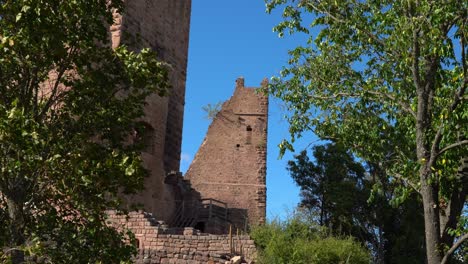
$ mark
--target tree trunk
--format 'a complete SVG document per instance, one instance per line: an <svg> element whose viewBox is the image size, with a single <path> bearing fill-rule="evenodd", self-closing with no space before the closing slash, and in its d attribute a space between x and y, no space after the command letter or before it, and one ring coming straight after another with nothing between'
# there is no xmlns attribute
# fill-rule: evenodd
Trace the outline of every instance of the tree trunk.
<svg viewBox="0 0 468 264"><path fill-rule="evenodd" d="M23 208L23 204L17 196L13 195L13 197L6 197L8 209L9 218L10 242L10 246L11 250L10 253L12 264L19 264L24 263L24 252L21 248L24 244L24 225Z"/></svg>
<svg viewBox="0 0 468 264"><path fill-rule="evenodd" d="M439 230L440 232L439 211L439 205L436 203L438 195L437 190L433 185L428 183L427 176L421 176L421 193L423 202L424 212L425 232L426 248L427 264L440 264L442 257L440 245L440 237ZM425 170L424 166L422 166L421 170Z"/></svg>

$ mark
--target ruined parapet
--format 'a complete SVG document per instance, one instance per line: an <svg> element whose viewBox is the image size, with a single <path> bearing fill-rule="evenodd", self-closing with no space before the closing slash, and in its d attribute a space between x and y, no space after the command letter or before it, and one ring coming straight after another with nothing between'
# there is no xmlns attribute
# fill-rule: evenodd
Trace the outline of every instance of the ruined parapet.
<svg viewBox="0 0 468 264"><path fill-rule="evenodd" d="M138 254L134 259L134 263L192 263L196 264L215 263L224 263L234 256L239 255L244 257L247 261L251 261L255 260L257 252L254 242L248 235L236 235L232 236L224 235L213 235L204 233L192 228L168 228L164 222L158 221L152 215L142 211L132 212L127 216L118 214L116 211L110 210L108 214L107 224L115 227L122 231L125 230L130 230L134 233L138 250Z"/></svg>
<svg viewBox="0 0 468 264"><path fill-rule="evenodd" d="M229 208L229 221L236 227L243 230L250 224L259 224L264 223L266 215L266 150L268 111L268 97L257 93L255 88L244 87L244 78L238 78L236 82L236 88L233 96L223 104L222 108L213 121L209 128L206 136L186 174L186 178L190 180L192 187L204 198L216 199L227 204ZM266 81L261 84L266 86Z"/></svg>
<svg viewBox="0 0 468 264"><path fill-rule="evenodd" d="M170 65L170 83L172 88L169 97L160 97L156 94L148 97L143 120L149 129L150 133L145 139L147 147L142 155L145 166L150 171L150 175L145 181L145 189L141 194L127 198L128 204L137 204L142 205L144 210L157 214L160 219L167 220L171 217L176 206L174 194L172 188L164 183L164 178L169 171L179 171L184 107L185 101L185 90L191 5L191 0L176 1L170 0L125 0L125 14L114 13L114 24L110 29L113 48L123 44L136 51L147 46L155 51L160 59Z"/></svg>

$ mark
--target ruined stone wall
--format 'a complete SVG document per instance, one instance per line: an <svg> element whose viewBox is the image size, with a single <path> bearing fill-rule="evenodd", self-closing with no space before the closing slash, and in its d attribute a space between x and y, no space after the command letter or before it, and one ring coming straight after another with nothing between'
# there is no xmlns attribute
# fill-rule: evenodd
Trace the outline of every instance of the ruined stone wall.
<svg viewBox="0 0 468 264"><path fill-rule="evenodd" d="M210 126L203 142L186 174L186 178L190 180L192 187L200 193L202 198L212 198L227 203L229 208L229 219L237 228L244 229L246 221L251 224L260 224L265 221L266 207L266 150L268 107L268 97L256 93L255 88L248 88L244 86L244 78L238 78L234 94L228 101L224 103L221 110L217 115Z"/></svg>
<svg viewBox="0 0 468 264"><path fill-rule="evenodd" d="M244 257L249 260L253 260L256 253L254 242L249 236L234 236L232 240L235 247L235 253L230 252L229 236L225 235L209 235L205 234L201 235L168 235L163 235L153 238L152 245L148 247L144 247L140 249L137 259L151 258L155 263L179 263L187 263L190 259L192 264L201 263L205 264L210 262L213 263L224 263L236 255L241 254L240 248L242 245Z"/></svg>
<svg viewBox="0 0 468 264"><path fill-rule="evenodd" d="M160 59L170 64L170 81L172 88L170 96L162 97L155 95L148 97L144 120L152 132L147 143L148 147L142 155L145 165L150 171L150 175L145 182L145 190L139 195L128 198L128 203L142 204L147 212L157 213L159 219L168 220L171 216L175 207L174 194L170 186L164 184L164 178L167 172L179 170L184 107L185 101L185 89L191 5L191 0L126 0L125 14L114 14L115 24L111 28L112 43L113 47L123 44L127 45L134 50L138 50L144 47L149 47L156 51Z"/></svg>
<svg viewBox="0 0 468 264"><path fill-rule="evenodd" d="M162 222L158 222L149 214L141 211L137 212L131 212L128 217L123 215L119 215L114 211L108 211L108 223L118 228L124 228L132 231L138 241L138 245L139 253L135 259L135 263L190 263L194 264L203 263L224 263L230 259L233 255L242 255L248 261L255 260L257 252L254 243L249 236L245 235L234 236L201 234L192 228L178 229L169 228Z"/></svg>

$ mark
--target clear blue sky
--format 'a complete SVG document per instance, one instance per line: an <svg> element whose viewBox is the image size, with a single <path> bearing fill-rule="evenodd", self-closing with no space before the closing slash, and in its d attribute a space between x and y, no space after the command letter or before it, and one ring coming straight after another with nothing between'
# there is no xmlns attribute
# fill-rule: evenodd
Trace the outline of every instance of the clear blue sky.
<svg viewBox="0 0 468 264"><path fill-rule="evenodd" d="M297 36L281 39L271 30L281 19L280 12L270 15L266 14L264 0L241 0L231 1L209 0L193 0L192 5L192 10L188 69L182 152L181 171L185 172L204 138L206 132L210 122L206 118L201 106L229 99L233 92L236 78L240 76L244 76L246 86L256 87L260 85L261 80L278 74L282 66L286 64L288 56L286 52L305 40ZM267 170L267 215L269 219L276 217L285 217L288 210L292 210L299 201L299 191L286 170L286 162L292 158L292 153L287 153L282 160L278 159L279 152L277 146L282 138L288 137L288 126L286 121L281 118L284 114L280 107L281 103L270 98ZM300 150L316 139L312 135L296 145L296 151Z"/></svg>

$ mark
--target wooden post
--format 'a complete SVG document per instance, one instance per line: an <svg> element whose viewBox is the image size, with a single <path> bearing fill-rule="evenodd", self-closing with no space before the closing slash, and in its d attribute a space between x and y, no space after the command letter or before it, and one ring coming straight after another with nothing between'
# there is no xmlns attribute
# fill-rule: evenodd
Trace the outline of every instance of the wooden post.
<svg viewBox="0 0 468 264"><path fill-rule="evenodd" d="M182 204L182 219L185 215L185 201L183 201Z"/></svg>
<svg viewBox="0 0 468 264"><path fill-rule="evenodd" d="M212 201L210 198L209 211L209 222L211 220L212 216Z"/></svg>
<svg viewBox="0 0 468 264"><path fill-rule="evenodd" d="M228 211L227 204L224 205L225 209L225 221L227 221L228 217Z"/></svg>
<svg viewBox="0 0 468 264"><path fill-rule="evenodd" d="M229 243L231 256L233 253L233 248L232 241L233 243L232 236L232 225L230 225L229 228Z"/></svg>
<svg viewBox="0 0 468 264"><path fill-rule="evenodd" d="M240 246L241 242L240 244L239 229L237 228L236 227L237 231L237 241L236 246L236 252L238 252L240 251L240 248L239 249L239 251L237 251L238 250L238 246L239 248Z"/></svg>

